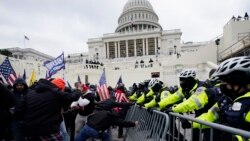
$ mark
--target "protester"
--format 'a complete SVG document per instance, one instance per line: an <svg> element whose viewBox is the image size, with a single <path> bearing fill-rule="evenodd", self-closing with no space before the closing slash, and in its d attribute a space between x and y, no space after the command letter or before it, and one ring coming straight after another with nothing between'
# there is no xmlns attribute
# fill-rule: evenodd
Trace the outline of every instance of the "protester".
<svg viewBox="0 0 250 141"><path fill-rule="evenodd" d="M132 127L134 127L138 125L138 121L133 122L131 121L126 121L122 119L118 113L114 112L111 108L115 107L120 105L121 104L114 101L116 99L112 98L109 98L111 99L104 101L106 102L101 102L97 105L96 110L92 114L88 116L87 121L87 122L76 137L75 141L85 141L90 138L95 139L102 139L102 141L110 141L111 139L109 132L107 130L112 126Z"/></svg>
<svg viewBox="0 0 250 141"><path fill-rule="evenodd" d="M61 78L57 78L51 81L45 79L41 79L37 82L37 86L35 87L33 91L28 92L24 99L20 103L20 104L16 106L15 113L16 117L23 121L23 131L27 141L42 141L46 140L51 141L63 141L61 134L59 133L59 129L62 118L61 114L63 103L65 102L77 100L80 96L80 94L71 94L63 92L65 88L65 82Z"/></svg>
<svg viewBox="0 0 250 141"><path fill-rule="evenodd" d="M93 113L95 106L96 90L96 86L94 85L90 85L88 90L86 91L88 92L83 93L81 97L80 97L78 101L72 103L71 106L73 108L74 108L78 109L78 113L75 120L75 135L77 135L82 127L83 127L87 119L87 116ZM83 84L82 87L85 87Z"/></svg>
<svg viewBox="0 0 250 141"><path fill-rule="evenodd" d="M21 78L17 78L15 81L14 85L13 86L13 93L15 97L15 104L14 108L15 108L17 104L18 105L23 98L28 92L29 91L28 86L25 81L25 80ZM18 120L14 115L13 120L11 124L12 136L14 137L15 141L23 141L25 140L21 129L22 129L21 125L22 121Z"/></svg>
<svg viewBox="0 0 250 141"><path fill-rule="evenodd" d="M12 117L10 112L9 109L14 106L15 99L12 93L8 89L5 84L1 83L0 84L0 93L1 91L0 98L0 140L5 140L7 139L8 131L11 121Z"/></svg>

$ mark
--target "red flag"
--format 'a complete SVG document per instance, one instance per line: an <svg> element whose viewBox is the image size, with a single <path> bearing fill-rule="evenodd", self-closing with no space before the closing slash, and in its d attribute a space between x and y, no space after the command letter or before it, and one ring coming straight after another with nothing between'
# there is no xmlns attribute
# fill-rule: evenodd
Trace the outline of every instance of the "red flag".
<svg viewBox="0 0 250 141"><path fill-rule="evenodd" d="M103 72L99 81L99 83L97 87L97 90L101 100L102 101L106 99L110 98L110 96L107 86L106 82L105 69L103 69Z"/></svg>

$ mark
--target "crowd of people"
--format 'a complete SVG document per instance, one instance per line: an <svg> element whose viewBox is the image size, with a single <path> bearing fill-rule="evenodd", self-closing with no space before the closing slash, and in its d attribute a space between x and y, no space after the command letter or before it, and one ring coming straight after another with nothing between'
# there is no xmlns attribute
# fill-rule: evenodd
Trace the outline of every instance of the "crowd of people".
<svg viewBox="0 0 250 141"><path fill-rule="evenodd" d="M195 70L190 69L186 69L181 72L179 76L179 86L167 86L161 81L155 78L146 80L142 82L133 84L128 90L124 84L120 83L114 88L109 85L108 90L111 97L101 102L96 85L75 83L75 89L66 87L63 79L59 78L49 79L51 80L41 79L29 87L24 80L20 78L16 79L15 84L11 87L1 82L0 87L1 94L0 95L0 140L33 141L84 141L88 139L101 139L104 141L110 141L110 128L118 125L118 137L123 138L123 127L134 127L138 125L138 121L125 121L126 113L131 105L137 105L145 107L148 111L157 110L167 113L173 112L183 114L195 113L195 117L199 119L249 131L250 131L250 56L242 56L228 59L221 63L216 69L212 69L207 80L202 81L197 78ZM192 137L192 141L197 141L201 138L204 141L208 140L219 141L224 140L231 141L236 140L241 141L242 137L238 135L233 135L219 131L214 132L210 137L210 131L208 126L202 126L202 130L203 136L200 138L200 127L199 123L192 123L186 120L181 120L181 124L183 129L193 128ZM184 135L178 134L177 128L170 128L170 133L175 133L171 136L179 137L180 140L187 140ZM169 126L172 127L177 126L173 121Z"/></svg>
<svg viewBox="0 0 250 141"><path fill-rule="evenodd" d="M84 69L98 69L104 66L105 65L101 62L100 62L97 60L91 61L93 60L88 60L86 59L84 67Z"/></svg>
<svg viewBox="0 0 250 141"><path fill-rule="evenodd" d="M119 84L115 90L113 90L113 94L108 100L101 101L96 89L96 85L84 84L77 82L74 89L65 86L65 81L60 78L54 78L49 80L45 79L41 79L29 87L22 78L18 78L12 87L2 82L0 84L1 97L0 112L0 140L9 141L15 140L16 141L75 141L83 141L89 138L101 138L105 141L110 140L109 129L112 126L119 126L119 138L123 137L123 127L133 127L137 125L138 121L124 121L126 109L133 104L129 102L125 95L125 88L123 84Z"/></svg>

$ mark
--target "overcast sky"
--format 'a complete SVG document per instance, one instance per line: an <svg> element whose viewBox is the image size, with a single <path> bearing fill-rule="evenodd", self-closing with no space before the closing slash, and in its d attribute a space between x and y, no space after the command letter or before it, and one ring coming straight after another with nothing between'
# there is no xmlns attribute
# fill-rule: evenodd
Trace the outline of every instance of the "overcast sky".
<svg viewBox="0 0 250 141"><path fill-rule="evenodd" d="M113 33L118 25L117 21L127 0L0 0L0 48L20 47L24 49L24 34L31 40L25 40L25 48L32 48L52 56L56 57L64 51L65 54L87 52L88 50L86 42L90 38L102 37L105 33ZM250 0L149 0L159 18L159 22L164 30L179 29L183 32L181 40L185 42L190 41L198 42L211 40L222 33L223 27L230 19L234 14L237 18L238 14L243 17L246 11L250 16Z"/></svg>

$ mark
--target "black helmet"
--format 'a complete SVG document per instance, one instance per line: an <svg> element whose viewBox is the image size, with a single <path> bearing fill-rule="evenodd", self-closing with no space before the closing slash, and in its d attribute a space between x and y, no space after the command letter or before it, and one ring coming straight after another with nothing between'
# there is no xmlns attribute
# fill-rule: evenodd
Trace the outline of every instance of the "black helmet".
<svg viewBox="0 0 250 141"><path fill-rule="evenodd" d="M96 86L91 84L89 87L90 92L91 91L94 91L95 93L96 89Z"/></svg>

